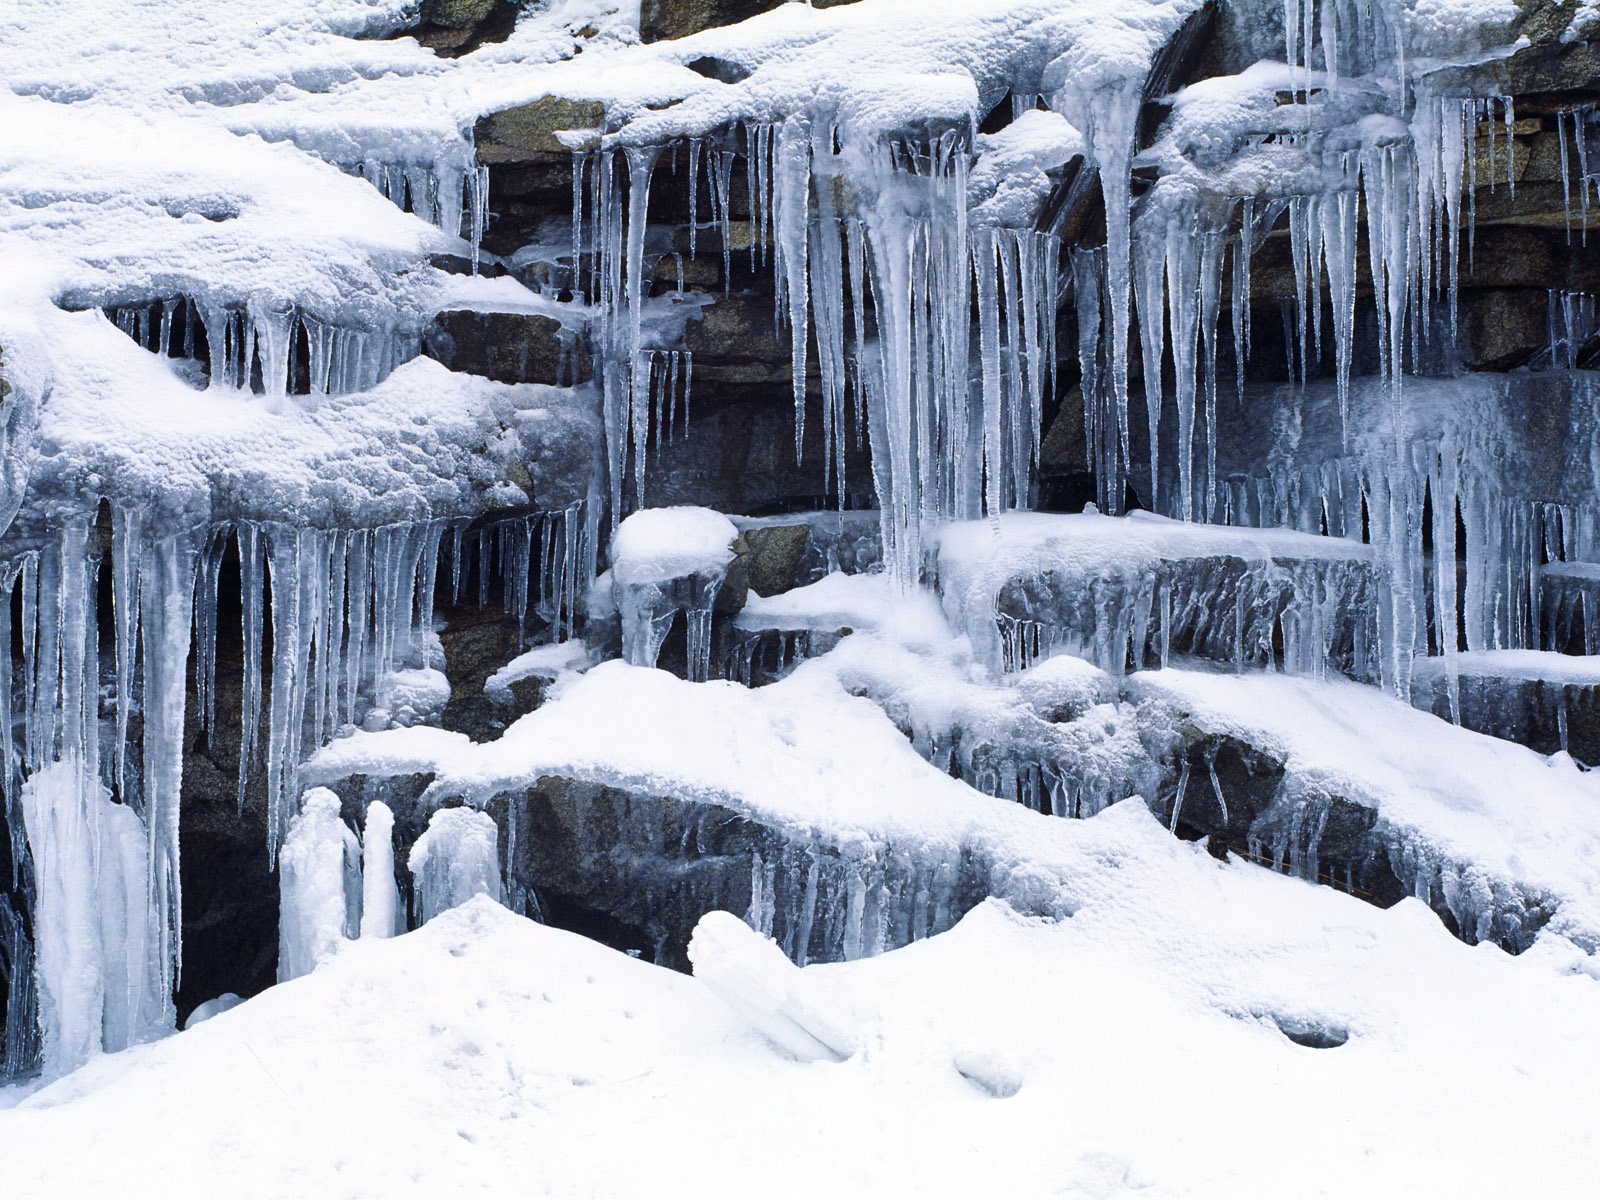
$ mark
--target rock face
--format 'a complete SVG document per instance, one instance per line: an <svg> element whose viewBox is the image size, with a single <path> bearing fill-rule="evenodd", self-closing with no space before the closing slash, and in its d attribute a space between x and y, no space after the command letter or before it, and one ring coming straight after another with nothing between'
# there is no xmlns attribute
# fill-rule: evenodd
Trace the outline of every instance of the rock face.
<svg viewBox="0 0 1600 1200"><path fill-rule="evenodd" d="M531 383L566 386L587 382L591 375L591 362L581 329L572 328L547 315L490 312L475 310L452 310L440 313L424 336L424 351L450 369L484 376L505 383Z"/></svg>
<svg viewBox="0 0 1600 1200"><path fill-rule="evenodd" d="M648 42L680 38L708 29L736 23L778 7L787 0L642 0L640 22L641 39ZM851 2L851 0L811 0L811 7L827 8Z"/></svg>
<svg viewBox="0 0 1600 1200"><path fill-rule="evenodd" d="M488 42L504 41L514 29L519 8L517 0L423 0L419 12L419 23L405 32L442 57L455 57L469 52Z"/></svg>

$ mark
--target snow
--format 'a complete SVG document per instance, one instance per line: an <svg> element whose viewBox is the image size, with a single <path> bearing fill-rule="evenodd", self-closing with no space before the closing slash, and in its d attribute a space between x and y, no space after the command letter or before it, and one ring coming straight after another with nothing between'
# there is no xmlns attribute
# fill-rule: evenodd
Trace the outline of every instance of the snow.
<svg viewBox="0 0 1600 1200"><path fill-rule="evenodd" d="M1457 944L1411 901L1388 913L1298 882L1211 860L1129 811L1067 828L1108 855L1086 863L1085 900L1070 920L1044 923L989 904L947 934L869 962L796 971L791 987L861 1033L845 1062L799 1062L774 1048L703 984L528 922L480 899L399 940L353 945L326 967L162 1043L109 1058L27 1099L0 1120L10 1187L39 1198L116 1190L202 1196L503 1194L510 1187L545 1196L703 1195L707 1187L901 1196L985 1192L1273 1196L1292 1178L1307 1196L1415 1191L1582 1193L1592 1156L1597 1052L1585 1033L1600 1017L1600 985L1558 946L1518 959ZM711 1128L719 1130L714 1164L662 1172ZM1294 1044L1278 1028L1343 1032L1346 1044L1322 1051ZM1462 1137L1482 1123L1484 1097L1494 1097L1496 1137ZM1285 1127L1315 1131L1317 1170L1306 1173L1306 1142ZM827 1153L793 1154L799 1129ZM1037 1019L1017 1019L1022 998L1039 1000ZM81 1153L82 1129L97 1130L96 1154ZM630 1153L614 1153L616 1128L628 1128Z"/></svg>
<svg viewBox="0 0 1600 1200"><path fill-rule="evenodd" d="M229 992L197 1005L183 1024L184 1029L190 1029L213 1017L237 1007L244 1002L243 998L234 993Z"/></svg>
<svg viewBox="0 0 1600 1200"><path fill-rule="evenodd" d="M1419 671L1591 682L1592 664L1532 655L1535 585L1594 574L1544 557L1594 556L1593 465L1581 454L1523 478L1503 403L1520 381L1403 381L1406 318L1432 287L1454 293L1466 129L1510 103L1427 92L1428 68L1493 53L1507 0L1264 7L1285 59L1185 89L1149 152L1133 160L1146 76L1198 0L871 0L821 11L798 3L672 44L637 45L635 5L563 0L527 9L510 39L449 62L392 33L415 13L404 0L201 0L180 12L135 0L17 0L0 15L0 339L10 386L3 517L32 489L22 532L43 547L5 579L2 638L20 599L23 710L0 663L7 794L17 791L39 883L34 935L47 1087L0 1098L5 1189L20 1195L705 1194L1194 1194L1581 1193L1593 1171L1600 887L1596 775L1453 727L1327 671L1345 670L1405 696L1434 624L1464 616L1470 651ZM710 296L646 296L646 195L683 139L728 223L726 144L752 160L751 213L792 342L798 456L812 348L823 390L825 486L842 494L848 399L872 441L886 570L748 600L739 629L855 633L765 689L709 681L714 606L739 530L709 509L624 509L628 450L642 506L646 446L689 418L693 362L671 346ZM705 916L689 948L697 979L667 974L502 911L499 833L483 807L548 775L720 808L840 859L852 883L840 966L798 968L769 940L779 899L753 883L750 912ZM181 920L177 834L191 618L202 720L214 732L219 522L237 522L244 596L246 747L267 717L268 851L280 850L282 985L240 1005L220 996L168 1040ZM1411 899L1388 911L1176 841L1151 817L1160 737L1195 728L1239 737L1285 761L1284 810L1344 799L1370 806ZM445 537L460 600L470 519L500 508L538 512L493 534L518 622L534 602L570 640L596 564L601 463L611 490L611 569L591 617L615 602L627 661L596 665L574 639L515 656L485 687L553 677L543 705L487 744L429 726L448 699L430 609ZM433 260L479 260L488 185L470 144L477 117L547 95L605 101L606 131L574 145L594 301L563 306L512 281L447 275ZM1147 360L1151 503L1178 518L1025 515L1053 373L1060 247L1035 221L1076 158L1101 177L1107 249L1074 259L1089 426L1103 493L1120 504L1128 463L1127 346L1136 301ZM1236 339L1269 196L1286 204L1296 276L1329 279L1337 380L1283 391L1247 472L1218 463L1216 342L1224 265L1231 254ZM604 368L586 388L497 385L416 357L427 322L448 309L539 314L594 329ZM369 803L359 842L324 783L426 773L429 825L409 853L420 931L401 937L393 812ZM1121 680L1053 649L1073 648L1118 675L1160 653L1196 611L1237 667L1282 664L1302 677L1164 669ZM112 500L115 711L101 726L96 581L82 554L100 498ZM1423 489L1467 527L1467 596L1445 572L1425 592L1420 529ZM1384 358L1380 379L1351 381L1360 192ZM1418 899L1450 914L1464 940L1492 940L1511 906L1551 918L1519 958L1454 940ZM1171 327L1177 461L1161 463L1163 324ZM210 361L164 354L177 312L206 329ZM683 613L686 680L653 669ZM296 330L307 334L312 394L289 395ZM888 953L891 898L921 942ZM1009 93L1015 120L998 134L975 129ZM137 675L144 762L126 756ZM744 73L729 85L687 67L706 56ZM1306 532L1194 526L1193 519L1292 525ZM1374 546L1308 531L1356 534L1367 496ZM910 866L911 894L889 897L883 873ZM1331 393L1339 437L1309 431ZM1244 563L1244 582L1203 575L1220 558ZM1134 207L1133 166L1163 174ZM270 565L273 660L262 669ZM1298 343L1322 336L1300 300Z"/></svg>
<svg viewBox="0 0 1600 1200"><path fill-rule="evenodd" d="M851 574L835 571L810 584L768 597L750 593L736 620L740 628L800 630L870 629L906 615L907 610L916 606L916 600L897 593L887 575L881 573Z"/></svg>
<svg viewBox="0 0 1600 1200"><path fill-rule="evenodd" d="M1453 660L1456 676L1536 681L1591 687L1600 686L1600 657L1589 655L1566 655L1534 650L1501 650L1458 653ZM1423 659L1418 662L1416 677L1418 682L1441 680L1450 669L1442 659Z"/></svg>
<svg viewBox="0 0 1600 1200"><path fill-rule="evenodd" d="M661 584L693 574L710 574L723 570L733 560L733 543L738 537L738 530L726 516L706 508L688 506L643 509L628 516L617 529L611 544L612 570L618 585L624 589L644 584Z"/></svg>
<svg viewBox="0 0 1600 1200"><path fill-rule="evenodd" d="M1158 698L1208 733L1232 734L1286 761L1291 796L1342 796L1375 808L1387 839L1417 856L1416 881L1406 879L1426 898L1431 887L1442 887L1466 927L1476 929L1499 897L1517 892L1555 910L1554 927L1590 948L1600 947L1600 778L1508 742L1463 730L1358 684L1333 680L1315 681L1261 673L1240 676L1191 671L1160 671L1133 677L1127 687L1136 698ZM1391 862L1402 875L1407 865L1391 854Z"/></svg>
<svg viewBox="0 0 1600 1200"><path fill-rule="evenodd" d="M414 359L370 391L272 410L261 398L231 390L193 391L92 312L69 318L83 327L82 348L58 365L67 373L52 394L51 407L60 422L33 466L35 488L83 502L107 491L128 507L145 507L170 520L273 520L291 514L304 523L326 527L390 523L540 502L557 509L586 494L588 476L599 452L595 397L585 389L558 389L535 384L509 385L447 370L431 360ZM519 475L532 489L510 482Z"/></svg>
<svg viewBox="0 0 1600 1200"><path fill-rule="evenodd" d="M593 663L592 654L586 645L579 641L563 641L536 647L514 658L491 674L485 682L484 692L492 697L510 699L512 685L525 679L534 678L555 680L571 672L581 672Z"/></svg>

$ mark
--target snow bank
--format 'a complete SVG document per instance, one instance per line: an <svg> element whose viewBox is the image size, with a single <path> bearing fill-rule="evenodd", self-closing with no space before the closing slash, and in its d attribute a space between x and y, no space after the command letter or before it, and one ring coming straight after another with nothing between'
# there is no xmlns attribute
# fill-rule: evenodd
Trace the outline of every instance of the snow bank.
<svg viewBox="0 0 1600 1200"><path fill-rule="evenodd" d="M1466 731L1362 685L1332 680L1320 682L1268 674L1236 676L1194 671L1161 671L1130 678L1126 687L1135 697L1162 699L1180 717L1210 733L1231 734L1284 760L1287 774L1278 803L1303 810L1328 797L1342 797L1377 810L1379 836L1401 881L1423 900L1439 900L1471 939L1490 939L1502 908L1529 909L1532 920L1553 914L1551 927L1592 948L1600 947L1600 778L1511 743Z"/></svg>
<svg viewBox="0 0 1600 1200"><path fill-rule="evenodd" d="M1044 924L986 904L949 934L868 962L794 972L792 986L864 1035L846 1062L798 1062L774 1049L701 983L518 918L481 898L396 941L354 944L326 967L159 1044L103 1059L0 1116L0 1150L17 1193L46 1198L162 1188L177 1195L431 1195L536 1186L546 1196L700 1196L720 1179L741 1190L909 1196L1048 1193L1281 1196L1285 1179L1308 1179L1307 1195L1407 1192L1582 1194L1590 1177L1589 1115L1600 1102L1599 985L1558 945L1517 959L1460 945L1412 901L1386 913L1303 883L1216 861L1129 812L1053 827L1102 848L1103 859L1081 864L1088 900L1070 920ZM711 1126L721 1130L714 1167L661 1172ZM1476 1137L1486 1097L1495 1097L1497 1137ZM828 1153L794 1155L795 1130L808 1129ZM1317 1130L1317 1174L1306 1176L1305 1129ZM613 1153L618 1123L630 1129L630 1154ZM1018 1000L1038 1001L1039 1019L1018 1019ZM83 1129L96 1129L96 1154L81 1153ZM1416 1102L1417 1079L1430 1081L1427 1103Z"/></svg>

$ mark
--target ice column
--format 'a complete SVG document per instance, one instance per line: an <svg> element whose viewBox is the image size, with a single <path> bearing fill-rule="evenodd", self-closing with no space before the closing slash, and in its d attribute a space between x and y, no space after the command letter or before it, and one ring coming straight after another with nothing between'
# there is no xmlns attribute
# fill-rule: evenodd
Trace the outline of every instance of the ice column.
<svg viewBox="0 0 1600 1200"><path fill-rule="evenodd" d="M497 827L488 815L474 809L457 807L438 810L431 816L427 830L414 842L408 864L414 878L419 924L484 893L499 904L503 894L499 860Z"/></svg>
<svg viewBox="0 0 1600 1200"><path fill-rule="evenodd" d="M362 900L359 935L364 938L386 938L405 931L396 882L393 837L394 818L390 808L379 800L368 804L362 848Z"/></svg>
<svg viewBox="0 0 1600 1200"><path fill-rule="evenodd" d="M280 889L280 945L278 978L281 983L307 974L333 955L343 942L355 936L360 928L362 889L360 843L341 817L339 797L324 787L307 790L279 853Z"/></svg>
<svg viewBox="0 0 1600 1200"><path fill-rule="evenodd" d="M169 995L161 990L160 963L150 944L151 927L146 918L146 840L143 825L132 809L115 803L79 758L69 756L34 774L23 787L22 802L37 880L34 937L45 1076L51 1079L79 1067L101 1051L115 1051L169 1028Z"/></svg>

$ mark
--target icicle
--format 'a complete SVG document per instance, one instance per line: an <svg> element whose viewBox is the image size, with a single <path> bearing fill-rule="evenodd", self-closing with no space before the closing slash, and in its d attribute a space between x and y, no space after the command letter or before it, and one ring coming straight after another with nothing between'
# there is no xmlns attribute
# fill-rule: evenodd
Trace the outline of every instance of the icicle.
<svg viewBox="0 0 1600 1200"><path fill-rule="evenodd" d="M139 618L139 564L142 560L141 516L138 510L119 508L113 512L113 602L115 662L117 700L114 725L113 778L117 794L126 801L129 797L126 768L126 750L129 718L133 709L133 687L137 650L137 633Z"/></svg>
<svg viewBox="0 0 1600 1200"><path fill-rule="evenodd" d="M140 620L143 664L143 816L148 835L148 904L154 944L154 970L169 1026L175 1017L170 1005L181 961L182 908L179 869L179 828L187 667L192 626L196 549L187 536L179 535L162 539L146 550L140 562Z"/></svg>
<svg viewBox="0 0 1600 1200"><path fill-rule="evenodd" d="M795 455L797 464L803 458L809 318L808 301L808 229L812 137L809 118L791 114L776 130L775 165L773 184L774 274L783 281L778 293L785 303L791 335L791 368L795 415Z"/></svg>
<svg viewBox="0 0 1600 1200"><path fill-rule="evenodd" d="M629 402L631 437L634 449L635 495L637 506L644 505L645 457L648 435L648 369L641 356L641 323L644 294L644 270L643 249L650 179L659 148L630 146L625 150L629 171L629 187L625 287L628 327L627 349L630 381Z"/></svg>
<svg viewBox="0 0 1600 1200"><path fill-rule="evenodd" d="M251 524L244 524L237 531L242 586L243 701L238 786L238 810L243 815L251 766L255 761L262 707L263 595L265 572L259 529Z"/></svg>

